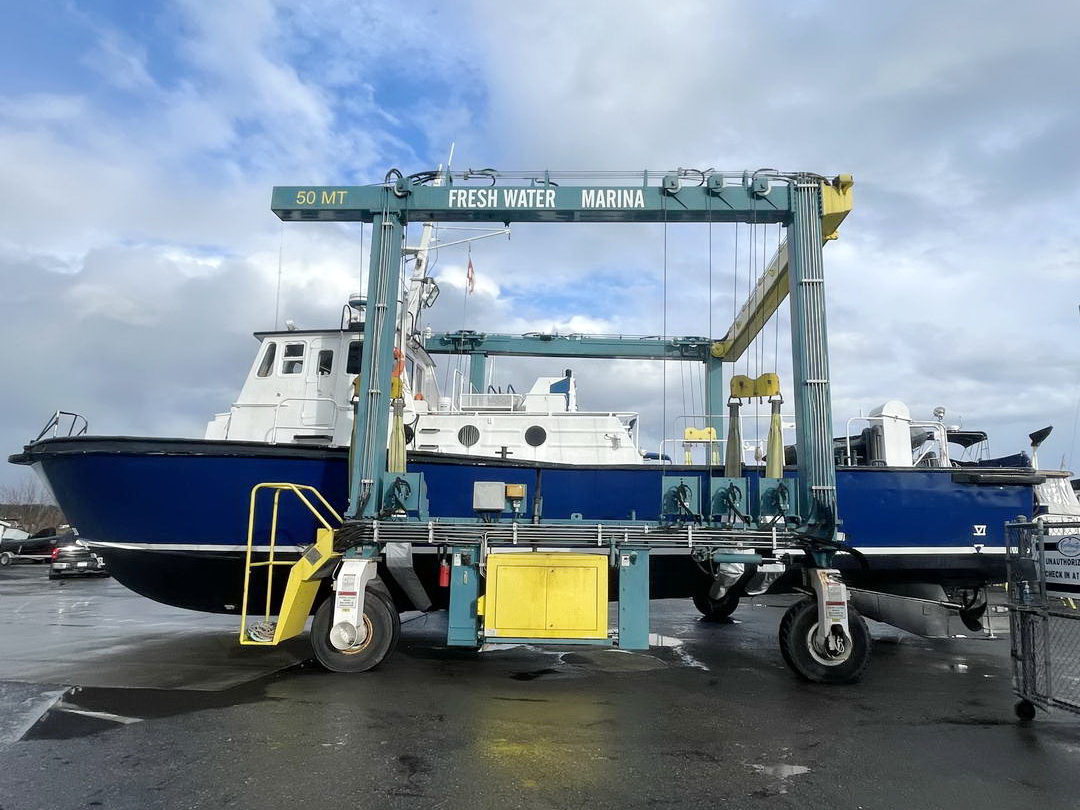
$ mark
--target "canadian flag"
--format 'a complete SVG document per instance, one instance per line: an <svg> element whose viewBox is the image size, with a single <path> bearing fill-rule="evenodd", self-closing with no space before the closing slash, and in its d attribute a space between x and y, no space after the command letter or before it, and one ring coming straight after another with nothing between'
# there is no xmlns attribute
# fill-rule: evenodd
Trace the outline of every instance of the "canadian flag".
<svg viewBox="0 0 1080 810"><path fill-rule="evenodd" d="M475 277L473 264L470 256L468 260L466 279L467 294L473 294L475 287Z"/></svg>

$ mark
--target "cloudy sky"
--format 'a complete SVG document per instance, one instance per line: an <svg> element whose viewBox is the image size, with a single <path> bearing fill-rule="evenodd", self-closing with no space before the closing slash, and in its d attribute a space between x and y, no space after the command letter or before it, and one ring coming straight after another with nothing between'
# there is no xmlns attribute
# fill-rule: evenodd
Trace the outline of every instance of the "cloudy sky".
<svg viewBox="0 0 1080 810"><path fill-rule="evenodd" d="M282 224L268 211L272 185L377 183L392 166L408 173L436 167L455 142L454 168L545 169L774 168L856 176L856 208L825 253L836 424L889 398L904 399L918 417L940 404L967 427L989 429L996 454L1013 453L1038 426L1056 425L1042 462L1075 466L1080 379L1080 224L1080 104L1080 6L1061 2L762 3L694 2L410 2L41 0L8 5L0 62L0 322L4 395L0 405L0 451L16 452L57 408L84 413L95 433L200 437L209 416L231 404L257 346L249 333L273 326L279 275L282 315L306 328L336 323L345 294L358 287L365 262L358 225ZM777 239L776 230L679 225L665 243L660 226L532 226L473 246L478 291L465 301L463 250L445 248L433 269L444 290L432 326L518 332L542 330L722 335L734 300ZM659 439L662 419L700 408L700 379L687 369L618 364L578 364L583 406L642 411L646 435ZM739 371L785 370L786 317L780 317ZM531 374L558 371L535 361L498 367L520 390ZM3 464L0 485L20 480L22 470Z"/></svg>

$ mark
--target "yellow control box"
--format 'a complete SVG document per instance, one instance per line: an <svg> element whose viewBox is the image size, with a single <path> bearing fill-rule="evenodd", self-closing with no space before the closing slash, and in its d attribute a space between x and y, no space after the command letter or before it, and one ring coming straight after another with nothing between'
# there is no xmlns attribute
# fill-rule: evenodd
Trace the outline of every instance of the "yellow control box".
<svg viewBox="0 0 1080 810"><path fill-rule="evenodd" d="M556 553L492 553L487 558L484 633L486 637L596 639L607 638L608 592L607 554Z"/></svg>

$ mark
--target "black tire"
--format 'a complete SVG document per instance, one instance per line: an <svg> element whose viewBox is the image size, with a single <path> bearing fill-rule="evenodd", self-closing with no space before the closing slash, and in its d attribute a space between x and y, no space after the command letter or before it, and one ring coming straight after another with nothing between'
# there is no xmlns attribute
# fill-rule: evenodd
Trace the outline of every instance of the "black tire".
<svg viewBox="0 0 1080 810"><path fill-rule="evenodd" d="M779 640L782 656L790 668L802 678L810 682L826 684L844 684L856 682L862 675L870 661L871 637L864 619L855 609L848 607L848 623L851 640L850 649L844 659L828 660L817 653L812 644L811 637L817 627L818 621L816 600L809 598L792 605L785 614L779 627Z"/></svg>
<svg viewBox="0 0 1080 810"><path fill-rule="evenodd" d="M49 572L47 576L49 580L56 580L61 578L62 577L58 574L51 572Z"/></svg>
<svg viewBox="0 0 1080 810"><path fill-rule="evenodd" d="M720 622L726 620L738 608L740 593L734 589L718 600L711 599L706 593L697 593L692 597L694 605L702 615L701 622Z"/></svg>
<svg viewBox="0 0 1080 810"><path fill-rule="evenodd" d="M400 636L401 625L399 616L400 612L397 608L389 591L384 584L377 580L368 585L367 595L374 595L384 601L395 617L393 624L393 636L391 652L396 649Z"/></svg>
<svg viewBox="0 0 1080 810"><path fill-rule="evenodd" d="M352 651L337 650L330 642L329 637L334 610L334 595L327 597L317 610L311 626L311 642L316 659L327 670L335 672L363 672L374 668L393 652L399 636L400 624L398 615L392 604L377 590L368 589L365 594L363 615L367 636L363 645Z"/></svg>
<svg viewBox="0 0 1080 810"><path fill-rule="evenodd" d="M1036 713L1036 707L1032 702L1026 699L1022 699L1016 704L1014 708L1016 716L1022 721L1028 722L1034 720Z"/></svg>
<svg viewBox="0 0 1080 810"><path fill-rule="evenodd" d="M9 552L0 552L0 566L6 566L10 565L13 561L13 555Z"/></svg>

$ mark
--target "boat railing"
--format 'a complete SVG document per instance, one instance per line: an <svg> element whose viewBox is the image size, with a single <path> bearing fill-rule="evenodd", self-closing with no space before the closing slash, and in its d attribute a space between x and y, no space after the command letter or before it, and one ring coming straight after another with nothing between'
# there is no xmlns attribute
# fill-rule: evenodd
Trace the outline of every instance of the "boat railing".
<svg viewBox="0 0 1080 810"><path fill-rule="evenodd" d="M459 409L463 411L493 411L510 412L521 409L524 401L524 396L516 393L461 393L459 400Z"/></svg>
<svg viewBox="0 0 1080 810"><path fill-rule="evenodd" d="M88 421L81 415L76 413L57 410L51 416L46 424L33 441L36 442L41 440L51 433L50 438L81 436L88 432ZM66 417L67 419L67 431L62 434L62 426Z"/></svg>
<svg viewBox="0 0 1080 810"><path fill-rule="evenodd" d="M694 456L700 447L704 453L704 463L715 466L722 463L728 442L727 436L730 417L726 414L694 414L679 416L674 420L681 436L663 439L659 453L676 459L674 454L681 449L685 465L694 464ZM752 454L750 464L762 464L766 452L768 430L771 411L752 414L742 413L739 418L740 434L742 438L741 458L746 462L746 454ZM781 413L782 431L790 435L795 427L795 415ZM706 431L710 427L715 428L715 439ZM688 438L687 428L699 431L690 434L694 438ZM794 443L785 439L785 444Z"/></svg>
<svg viewBox="0 0 1080 810"><path fill-rule="evenodd" d="M339 405L336 400L330 397L291 397L280 400L274 407L273 422L267 433L267 441L271 444L276 444L278 440L278 432L282 430L315 430L322 429L330 431L330 439L332 440L337 424L339 412L351 410L347 407ZM284 408L290 407L295 403L309 403L312 402L329 402L333 407L333 418L329 421L312 421L305 423L302 414L297 424L280 424L281 413Z"/></svg>
<svg viewBox="0 0 1080 810"><path fill-rule="evenodd" d="M459 369L455 369L453 373L453 383L451 391L451 409L455 411L460 411L462 401L465 396L475 396L480 394L466 378L464 372Z"/></svg>
<svg viewBox="0 0 1080 810"><path fill-rule="evenodd" d="M856 416L848 419L845 434L845 451L843 461L845 465L855 465L857 460L852 451L851 442L856 423L866 423L870 426L883 425L887 422L899 422L907 425L909 436L912 429L928 430L933 437L932 445L927 446L925 442L919 448L912 448L911 466L924 466L947 467L952 466L948 448L947 427L940 421L919 421L892 415L882 415L878 416ZM872 463L869 459L866 463Z"/></svg>

